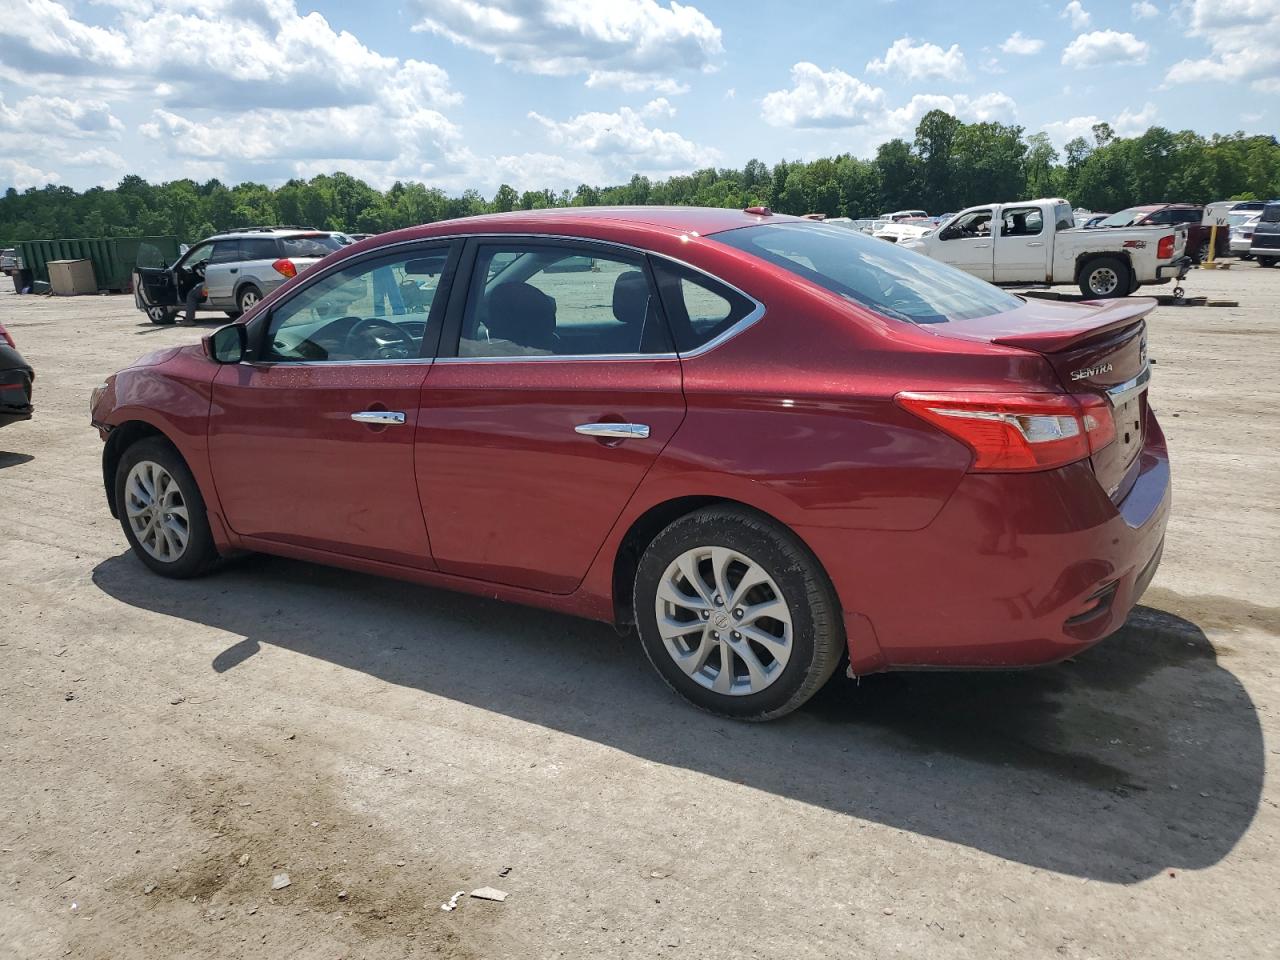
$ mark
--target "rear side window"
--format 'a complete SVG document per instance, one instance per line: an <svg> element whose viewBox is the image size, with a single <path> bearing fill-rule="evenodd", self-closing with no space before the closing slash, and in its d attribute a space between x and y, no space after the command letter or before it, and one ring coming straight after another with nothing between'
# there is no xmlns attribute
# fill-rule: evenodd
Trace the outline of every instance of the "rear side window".
<svg viewBox="0 0 1280 960"><path fill-rule="evenodd" d="M281 255L285 257L312 258L322 258L331 252L342 248L344 244L334 236L327 234L310 234L301 236L283 237L279 239Z"/></svg>
<svg viewBox="0 0 1280 960"><path fill-rule="evenodd" d="M235 262L240 259L239 250L239 241L233 240L217 241L213 246L213 251L209 263L215 264Z"/></svg>
<svg viewBox="0 0 1280 960"><path fill-rule="evenodd" d="M1002 214L1002 236L1008 237L1029 236L1039 235L1043 230L1043 215L1040 209L1036 207L1006 208Z"/></svg>
<svg viewBox="0 0 1280 960"><path fill-rule="evenodd" d="M988 316L1017 309L1023 302L991 285L948 265L875 238L824 224L792 221L739 228L711 235L711 239L744 251L849 300L888 317L914 323L939 323Z"/></svg>
<svg viewBox="0 0 1280 960"><path fill-rule="evenodd" d="M1264 210L1260 218L1261 222L1273 223L1280 222L1280 204L1269 204Z"/></svg>
<svg viewBox="0 0 1280 960"><path fill-rule="evenodd" d="M240 241L241 259L248 261L257 260L273 260L279 257L275 240L268 238L242 238Z"/></svg>
<svg viewBox="0 0 1280 960"><path fill-rule="evenodd" d="M655 258L652 262L664 308L667 314L677 351L683 354L691 352L713 340L753 313L758 308L755 302L727 286L705 275L676 264Z"/></svg>

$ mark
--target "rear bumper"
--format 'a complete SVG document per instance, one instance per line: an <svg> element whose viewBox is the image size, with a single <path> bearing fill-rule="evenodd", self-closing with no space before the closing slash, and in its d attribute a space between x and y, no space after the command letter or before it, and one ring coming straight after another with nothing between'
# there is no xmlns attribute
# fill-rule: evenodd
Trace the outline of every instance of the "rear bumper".
<svg viewBox="0 0 1280 960"><path fill-rule="evenodd" d="M1182 280L1193 264L1192 257L1184 255L1168 264L1157 266L1156 271L1156 279L1163 281L1171 279Z"/></svg>
<svg viewBox="0 0 1280 960"><path fill-rule="evenodd" d="M948 503L929 526L916 532L859 532L807 529L801 532L825 564L845 609L851 674L893 669L1026 667L1055 662L1082 651L1119 629L1151 580L1160 561L1171 498L1170 471L1164 439L1154 416L1149 415L1147 442L1140 456L1139 474L1125 499L1116 505L1104 494L1087 462L1037 474L967 474Z"/></svg>

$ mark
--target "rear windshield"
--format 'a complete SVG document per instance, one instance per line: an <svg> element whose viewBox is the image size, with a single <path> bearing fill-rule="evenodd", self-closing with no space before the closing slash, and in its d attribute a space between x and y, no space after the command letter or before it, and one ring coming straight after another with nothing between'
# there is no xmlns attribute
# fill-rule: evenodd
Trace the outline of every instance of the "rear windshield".
<svg viewBox="0 0 1280 960"><path fill-rule="evenodd" d="M751 254L859 304L896 319L920 324L972 319L1009 311L1021 306L1020 300L960 270L879 239L844 229L811 222L788 222L750 226L715 234L710 238Z"/></svg>
<svg viewBox="0 0 1280 960"><path fill-rule="evenodd" d="M1261 222L1265 222L1269 223L1280 222L1280 204L1268 204L1264 210L1260 218Z"/></svg>
<svg viewBox="0 0 1280 960"><path fill-rule="evenodd" d="M285 237L280 238L280 247L283 257L314 258L321 258L333 251L341 249L344 245L336 235L326 234L310 234L301 236Z"/></svg>

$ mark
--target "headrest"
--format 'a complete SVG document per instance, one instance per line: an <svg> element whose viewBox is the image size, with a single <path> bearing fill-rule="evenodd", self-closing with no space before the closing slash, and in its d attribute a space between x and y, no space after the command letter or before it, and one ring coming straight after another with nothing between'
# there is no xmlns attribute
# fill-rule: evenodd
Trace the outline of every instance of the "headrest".
<svg viewBox="0 0 1280 960"><path fill-rule="evenodd" d="M524 346L547 349L553 344L556 324L556 300L528 283L508 283L499 286L489 294L486 325L491 335Z"/></svg>
<svg viewBox="0 0 1280 960"><path fill-rule="evenodd" d="M643 322L647 312L650 294L647 280L640 270L630 270L617 275L613 289L612 310L616 319L627 325L639 324Z"/></svg>

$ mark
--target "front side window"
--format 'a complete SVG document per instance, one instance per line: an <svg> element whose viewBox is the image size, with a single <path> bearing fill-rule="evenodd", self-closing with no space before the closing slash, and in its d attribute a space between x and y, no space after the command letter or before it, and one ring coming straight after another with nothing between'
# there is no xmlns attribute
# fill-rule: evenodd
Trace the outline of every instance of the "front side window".
<svg viewBox="0 0 1280 960"><path fill-rule="evenodd" d="M334 361L415 359L420 356L448 257L447 247L400 254L347 267L305 287L273 311L269 322L266 359L274 361Z"/></svg>
<svg viewBox="0 0 1280 960"><path fill-rule="evenodd" d="M940 235L941 241L964 239L989 238L991 233L991 225L992 211L988 209L967 212L954 219Z"/></svg>
<svg viewBox="0 0 1280 960"><path fill-rule="evenodd" d="M1043 230L1043 215L1040 209L1036 207L1008 208L1002 212L1002 236L1009 237L1017 237L1038 236Z"/></svg>
<svg viewBox="0 0 1280 960"><path fill-rule="evenodd" d="M182 269L190 269L198 264L208 263L212 254L214 244L210 241L199 245L192 249L181 262Z"/></svg>
<svg viewBox="0 0 1280 960"><path fill-rule="evenodd" d="M479 246L463 319L457 356L474 358L627 355L670 353L672 344L639 255L580 249L566 244L496 243Z"/></svg>
<svg viewBox="0 0 1280 960"><path fill-rule="evenodd" d="M750 226L713 234L710 238L753 255L851 301L892 318L915 323L936 323L971 319L1014 310L1022 305L1020 300L983 281L943 263L869 236L816 223L785 222Z"/></svg>

